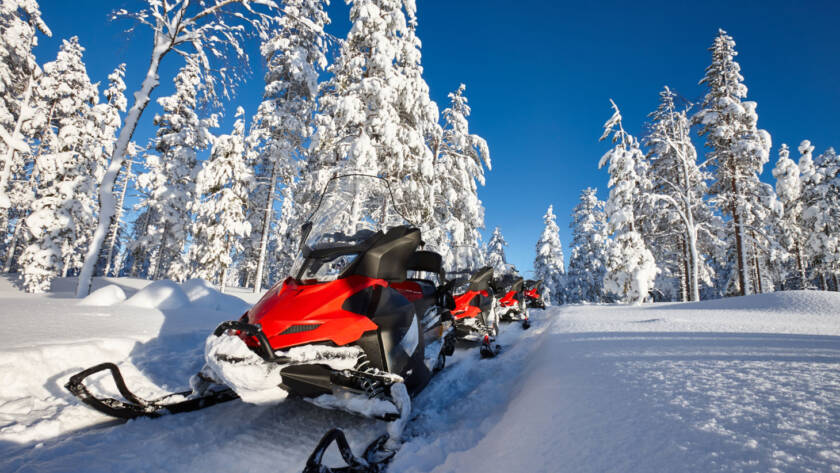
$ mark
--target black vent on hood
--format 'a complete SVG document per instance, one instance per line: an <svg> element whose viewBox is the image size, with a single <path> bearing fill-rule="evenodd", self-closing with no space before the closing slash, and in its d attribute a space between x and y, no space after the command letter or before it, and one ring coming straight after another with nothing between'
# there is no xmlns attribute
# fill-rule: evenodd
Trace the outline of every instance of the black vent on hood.
<svg viewBox="0 0 840 473"><path fill-rule="evenodd" d="M321 324L303 324L299 325L293 325L279 334L284 335L300 333L309 331L317 329Z"/></svg>

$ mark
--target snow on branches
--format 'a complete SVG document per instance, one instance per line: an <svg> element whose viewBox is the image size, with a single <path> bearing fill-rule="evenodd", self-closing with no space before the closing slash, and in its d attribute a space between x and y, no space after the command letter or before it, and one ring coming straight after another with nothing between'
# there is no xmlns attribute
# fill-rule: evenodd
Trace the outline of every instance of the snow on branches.
<svg viewBox="0 0 840 473"><path fill-rule="evenodd" d="M604 282L607 290L618 295L623 301L637 303L644 301L653 285L653 280L659 271L650 252L636 228L636 217L633 210L642 195L638 186L640 178L636 171L644 157L637 140L623 129L621 114L615 103L611 101L614 113L605 124L601 140L605 140L612 135L613 148L603 155L599 163L599 168L608 164L610 194L606 206L606 211L608 218L608 231L614 237L608 248L607 271Z"/></svg>
<svg viewBox="0 0 840 473"><path fill-rule="evenodd" d="M553 212L553 206L549 206L546 213L543 217L545 227L536 245L536 256L534 262L534 268L535 278L543 281L543 285L547 293L546 299L559 304L564 302L563 280L564 272L564 259L561 242L559 236L559 228L556 223L556 217Z"/></svg>

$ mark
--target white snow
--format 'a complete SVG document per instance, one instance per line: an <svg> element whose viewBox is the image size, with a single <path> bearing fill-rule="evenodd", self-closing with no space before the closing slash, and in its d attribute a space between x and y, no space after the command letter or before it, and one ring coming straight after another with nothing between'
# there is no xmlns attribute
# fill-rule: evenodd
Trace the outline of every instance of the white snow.
<svg viewBox="0 0 840 473"><path fill-rule="evenodd" d="M389 472L482 472L486 471L579 472L840 471L840 311L840 293L796 291L686 304L565 306L531 312L532 328L524 332L518 324L503 325L498 341L505 349L494 359L481 360L476 350L457 350L443 371L412 402L411 419L402 433L403 444ZM385 423L318 407L294 398L268 406L233 401L194 413L117 424L80 403L62 388L69 375L101 361L119 361L129 386L140 396L150 398L185 389L189 378L204 365L204 340L219 321L238 317L242 310L220 312L190 304L167 310L138 308L124 303L102 307L73 305L68 293L24 294L6 279L0 279L0 319L6 328L0 335L0 452L3 471L229 471L242 469L299 472L321 435L334 426L345 430L355 452L386 431ZM144 290L137 280L109 279L96 284L115 284L128 294ZM114 386L102 376L90 380L93 392L114 396ZM330 450L325 459L330 464L339 464L337 452ZM191 299L188 284L178 288Z"/></svg>
<svg viewBox="0 0 840 473"><path fill-rule="evenodd" d="M126 294L118 285L111 284L96 290L77 303L84 306L111 306L126 300Z"/></svg>
<svg viewBox="0 0 840 473"><path fill-rule="evenodd" d="M124 304L141 308L166 310L169 309L177 309L190 303L190 300L178 284L169 280L161 280L150 284L128 299Z"/></svg>

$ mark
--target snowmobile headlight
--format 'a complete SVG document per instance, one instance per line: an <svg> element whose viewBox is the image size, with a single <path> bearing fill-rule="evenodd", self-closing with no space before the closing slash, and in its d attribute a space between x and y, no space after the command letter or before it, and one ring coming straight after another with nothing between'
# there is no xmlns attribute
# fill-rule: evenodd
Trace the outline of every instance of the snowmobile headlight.
<svg viewBox="0 0 840 473"><path fill-rule="evenodd" d="M303 280L313 280L319 282L326 282L334 280L351 264L356 260L359 254L343 254L328 259L312 260L307 266L301 278Z"/></svg>

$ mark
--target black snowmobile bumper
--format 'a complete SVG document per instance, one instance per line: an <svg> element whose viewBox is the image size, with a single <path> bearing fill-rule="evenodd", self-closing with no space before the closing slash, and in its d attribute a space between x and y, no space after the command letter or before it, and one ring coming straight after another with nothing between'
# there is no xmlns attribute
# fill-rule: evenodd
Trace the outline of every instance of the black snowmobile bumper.
<svg viewBox="0 0 840 473"><path fill-rule="evenodd" d="M294 395L306 398L313 398L326 394L336 394L340 392L348 392L374 398L388 392L388 387L395 381L377 370L366 370L348 369L338 370L317 361L301 363L283 355L278 355L271 346L267 337L259 325L249 324L240 320L223 322L213 332L216 337L231 331L249 336L254 344L250 348L266 362L285 366L279 371L282 378L282 388ZM390 413L375 417L390 421L398 415Z"/></svg>

